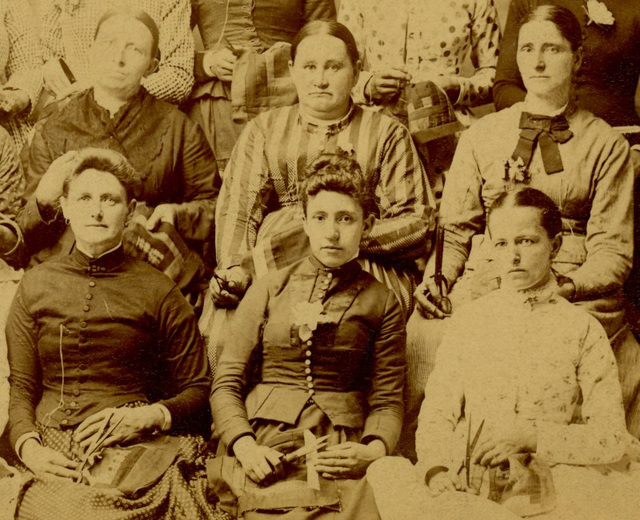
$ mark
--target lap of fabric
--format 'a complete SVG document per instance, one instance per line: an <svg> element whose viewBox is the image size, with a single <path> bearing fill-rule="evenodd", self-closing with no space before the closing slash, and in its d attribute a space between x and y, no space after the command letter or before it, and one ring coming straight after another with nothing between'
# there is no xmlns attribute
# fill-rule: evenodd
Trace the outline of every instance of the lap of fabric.
<svg viewBox="0 0 640 520"><path fill-rule="evenodd" d="M412 465L408 460L398 457L386 457L373 463L367 473L367 479L373 489L375 498L382 520L422 520L426 519L463 520L471 518L479 520L515 520L519 517L504 507L481 497L459 492L443 494L435 499L431 496L426 485L419 481ZM613 471L604 474L593 468L578 466L558 465L551 468L556 494L556 507L551 512L534 517L546 520L600 520L614 518L625 520L635 519L640 505L640 495L636 492L640 485L640 464L634 461L626 472Z"/></svg>
<svg viewBox="0 0 640 520"><path fill-rule="evenodd" d="M230 516L216 508L215 497L209 496L203 461L198 459L205 455L206 443L201 436L186 435L180 437L180 448L178 456L161 478L149 487L131 496L126 496L114 489L95 487L58 478L36 477L26 481L22 489L17 519L48 520L62 518L69 520L129 520L167 518L187 520L197 519L218 520L231 520ZM76 445L72 438L73 429L61 430L51 427L41 427L43 443L71 458L75 458ZM25 467L20 467L22 473L29 473Z"/></svg>
<svg viewBox="0 0 640 520"><path fill-rule="evenodd" d="M306 482L307 469L304 460L292 467L286 479L265 487L259 486L243 476L243 471L235 458L227 457L228 466L224 460L210 466L209 477L212 488L219 494L224 510L234 513L237 507L237 516L247 520L273 519L302 520L315 519L330 520L375 520L379 518L371 489L365 479L327 480L320 477L321 491L310 490ZM334 427L329 419L317 405L311 403L302 412L295 425L255 418L251 422L258 444L270 446L284 454L304 446L303 430L308 429L317 437L328 435L328 446L348 441L360 442L361 430ZM223 456L227 447L219 446L218 455Z"/></svg>

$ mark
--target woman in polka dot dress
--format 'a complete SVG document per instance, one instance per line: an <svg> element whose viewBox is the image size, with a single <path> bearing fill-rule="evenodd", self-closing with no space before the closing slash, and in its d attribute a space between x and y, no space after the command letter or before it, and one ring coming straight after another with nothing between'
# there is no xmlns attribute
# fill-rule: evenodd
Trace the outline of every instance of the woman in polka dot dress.
<svg viewBox="0 0 640 520"><path fill-rule="evenodd" d="M357 101L383 105L395 99L401 87L407 82L433 81L445 90L454 107L461 112L470 107L491 101L491 91L497 62L500 33L494 0L342 0L338 17L354 34L362 56L365 70L355 90ZM470 77L463 77L463 66L468 56L476 70Z"/></svg>
<svg viewBox="0 0 640 520"><path fill-rule="evenodd" d="M342 0L337 18L354 33L361 54L364 70L354 91L354 99L356 103L388 107L391 113L406 123L406 113L402 103L397 101L406 83L434 82L445 91L461 122L468 126L476 118L470 108L491 102L491 92L497 64L499 40L501 36L494 0ZM449 169L457 143L454 135L417 146L437 197L444 182L443 172ZM468 76L468 58L475 70Z"/></svg>

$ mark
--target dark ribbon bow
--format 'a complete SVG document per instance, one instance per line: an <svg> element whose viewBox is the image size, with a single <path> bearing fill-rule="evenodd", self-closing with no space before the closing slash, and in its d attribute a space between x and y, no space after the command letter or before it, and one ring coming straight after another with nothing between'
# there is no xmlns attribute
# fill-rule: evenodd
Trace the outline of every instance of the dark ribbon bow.
<svg viewBox="0 0 640 520"><path fill-rule="evenodd" d="M547 174L557 173L563 170L563 166L558 143L565 143L573 137L573 133L569 129L568 121L564 115L559 115L554 117L535 115L523 111L521 115L519 126L521 130L520 137L512 157L515 161L519 156L523 160L525 167L529 166L537 142L540 147L544 167Z"/></svg>

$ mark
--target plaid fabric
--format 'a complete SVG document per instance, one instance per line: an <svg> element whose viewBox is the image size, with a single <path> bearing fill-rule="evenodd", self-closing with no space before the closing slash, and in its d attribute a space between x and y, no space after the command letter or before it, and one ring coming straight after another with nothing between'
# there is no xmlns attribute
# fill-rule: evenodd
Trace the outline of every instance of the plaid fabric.
<svg viewBox="0 0 640 520"><path fill-rule="evenodd" d="M233 108L233 120L237 123L245 123L266 110L295 104L298 100L296 90L289 73L288 62L290 58L291 44L284 42L278 42L263 53L257 53L251 49L245 48L241 49L235 64L231 86L231 92Z"/></svg>
<svg viewBox="0 0 640 520"><path fill-rule="evenodd" d="M190 286L191 282L197 282L202 276L204 272L204 266L200 257L188 247L174 226L163 221L157 230L149 231L145 225L147 220L141 213L136 213L130 222L128 227L123 235L123 244L127 254L145 261L164 273L182 290Z"/></svg>
<svg viewBox="0 0 640 520"><path fill-rule="evenodd" d="M334 151L338 148L354 151L355 157L375 191L378 213L372 233L362 247L362 253L394 261L402 254L416 258L424 254L435 204L423 166L406 129L387 116L354 106L347 116L337 123L321 127L307 121L296 105L266 112L250 122L238 141L224 175L216 216L216 251L220 267L239 265L256 244L259 230L268 215L286 206L295 206L298 201L298 182L304 177L308 166L320 153Z"/></svg>

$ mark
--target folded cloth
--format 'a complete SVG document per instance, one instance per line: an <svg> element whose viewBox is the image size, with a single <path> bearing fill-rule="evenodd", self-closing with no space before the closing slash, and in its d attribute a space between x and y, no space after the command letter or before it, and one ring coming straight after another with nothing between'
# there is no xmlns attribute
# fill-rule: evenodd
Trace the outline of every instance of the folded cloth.
<svg viewBox="0 0 640 520"><path fill-rule="evenodd" d="M298 99L296 90L290 75L288 64L290 57L291 45L285 42L278 42L262 53L258 53L251 49L240 49L234 68L231 86L231 96L234 113L233 120L237 123L246 123L260 113L277 107L290 106L296 103Z"/></svg>

